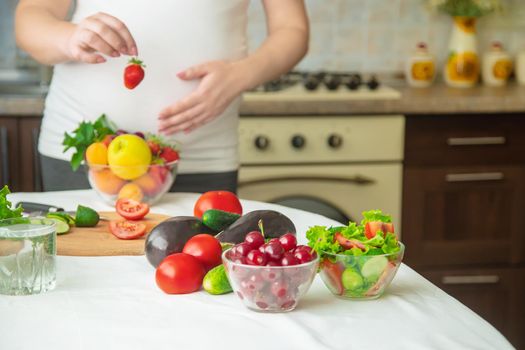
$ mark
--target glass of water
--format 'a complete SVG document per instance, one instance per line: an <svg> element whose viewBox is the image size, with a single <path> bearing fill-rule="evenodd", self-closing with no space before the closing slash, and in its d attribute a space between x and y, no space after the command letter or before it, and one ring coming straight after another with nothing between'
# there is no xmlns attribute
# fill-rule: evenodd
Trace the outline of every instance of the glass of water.
<svg viewBox="0 0 525 350"><path fill-rule="evenodd" d="M55 224L52 220L44 218L14 218L12 219L0 220L0 294L11 295L25 295L36 294L51 290L55 287L56 279L56 233Z"/></svg>

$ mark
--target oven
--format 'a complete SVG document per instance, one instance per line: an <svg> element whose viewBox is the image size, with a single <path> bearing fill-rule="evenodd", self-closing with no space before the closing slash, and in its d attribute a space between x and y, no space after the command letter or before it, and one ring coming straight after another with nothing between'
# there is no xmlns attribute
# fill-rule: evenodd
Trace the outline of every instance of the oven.
<svg viewBox="0 0 525 350"><path fill-rule="evenodd" d="M271 202L320 214L346 225L349 220L361 220L361 212L372 209L380 209L392 215L400 232L404 133L404 117L400 115L370 116L273 116L241 116L239 132L240 147L239 194L241 198Z"/></svg>

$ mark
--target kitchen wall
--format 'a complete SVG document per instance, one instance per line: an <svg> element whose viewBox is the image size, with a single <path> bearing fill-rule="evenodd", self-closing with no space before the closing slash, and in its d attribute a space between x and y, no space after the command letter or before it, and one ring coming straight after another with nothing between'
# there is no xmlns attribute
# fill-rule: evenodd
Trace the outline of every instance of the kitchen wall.
<svg viewBox="0 0 525 350"><path fill-rule="evenodd" d="M446 58L449 33L451 29L451 20L448 16L429 12L425 6L426 0L306 0L312 28L310 51L298 68L308 70L348 70L353 71L394 73L402 70L405 59L418 41L426 41L431 49L441 63ZM499 40L513 53L525 48L525 0L503 0L507 11L481 19L479 23L479 46L481 50L487 49L491 40ZM13 22L12 16L17 0L0 0L0 69L12 68L16 65L23 66L31 64L26 55L16 49L12 30ZM258 46L266 35L264 14L260 0L251 0L249 12L249 42L252 49Z"/></svg>
<svg viewBox="0 0 525 350"><path fill-rule="evenodd" d="M407 56L419 41L426 41L441 64L447 56L448 40L451 28L451 20L449 16L431 12L425 7L427 0L306 0L311 23L311 36L310 51L298 68L308 70L343 70L367 72L393 73L401 71ZM503 0L506 9L504 13L483 18L479 21L479 47L481 51L488 48L492 40L500 40L512 53L525 48L525 0ZM259 0L252 0L249 12L249 35L251 48L257 47L266 35L263 9Z"/></svg>

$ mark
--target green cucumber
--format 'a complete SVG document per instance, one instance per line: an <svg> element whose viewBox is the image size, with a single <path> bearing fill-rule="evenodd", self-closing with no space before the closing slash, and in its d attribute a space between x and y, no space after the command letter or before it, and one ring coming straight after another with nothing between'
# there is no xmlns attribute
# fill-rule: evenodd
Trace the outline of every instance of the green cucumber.
<svg viewBox="0 0 525 350"><path fill-rule="evenodd" d="M55 222L55 227L57 235L65 234L65 233L69 232L70 228L70 227L63 219L54 217L47 217L51 220Z"/></svg>
<svg viewBox="0 0 525 350"><path fill-rule="evenodd" d="M202 218L203 223L208 227L218 232L222 231L228 227L241 217L241 215L216 209L210 209L205 211Z"/></svg>
<svg viewBox="0 0 525 350"><path fill-rule="evenodd" d="M345 290L351 291L355 291L359 289L363 286L364 282L362 276L356 270L351 267L347 267L344 271L341 277L342 283Z"/></svg>
<svg viewBox="0 0 525 350"><path fill-rule="evenodd" d="M364 263L361 269L361 273L364 278L368 281L376 281L385 269L388 263L388 259L384 256L372 256Z"/></svg>
<svg viewBox="0 0 525 350"><path fill-rule="evenodd" d="M215 295L225 294L232 292L232 288L227 277L224 265L221 264L210 270L205 276L203 280L203 289L209 293Z"/></svg>

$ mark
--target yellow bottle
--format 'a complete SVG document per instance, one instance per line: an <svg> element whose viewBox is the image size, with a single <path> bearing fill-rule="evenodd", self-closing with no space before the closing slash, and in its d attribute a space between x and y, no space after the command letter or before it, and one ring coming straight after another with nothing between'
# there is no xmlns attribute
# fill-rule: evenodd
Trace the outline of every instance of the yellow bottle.
<svg viewBox="0 0 525 350"><path fill-rule="evenodd" d="M435 68L435 59L429 52L426 44L422 42L417 45L417 49L407 61L405 75L408 85L412 87L428 87L433 83L435 76L436 69Z"/></svg>
<svg viewBox="0 0 525 350"><path fill-rule="evenodd" d="M513 70L513 63L511 57L503 48L502 44L498 42L493 42L489 51L485 53L483 57L482 76L484 84L490 86L505 86Z"/></svg>

